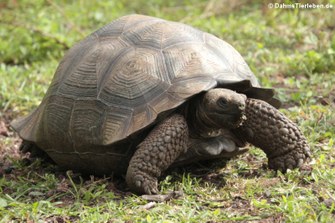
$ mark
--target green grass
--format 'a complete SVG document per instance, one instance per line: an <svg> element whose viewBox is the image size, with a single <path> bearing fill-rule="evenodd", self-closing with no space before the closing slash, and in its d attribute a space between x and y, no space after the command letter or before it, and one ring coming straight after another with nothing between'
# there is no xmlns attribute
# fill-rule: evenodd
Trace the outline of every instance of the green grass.
<svg viewBox="0 0 335 223"><path fill-rule="evenodd" d="M270 9L261 1L237 1L233 3L223 0L200 1L196 0L172 1L155 0L83 1L48 0L44 1L11 0L0 2L0 141L0 222L43 222L47 221L62 222L225 222L242 221L265 222L332 222L335 218L335 152L334 148L335 128L335 1L310 1L316 4L332 4L334 9ZM166 202L157 202L147 209L148 201L124 190L125 184L122 179L116 177L102 178L82 176L71 172L62 172L55 166L38 161L31 162L17 153L18 137L10 130L1 136L1 122L7 125L13 118L26 114L38 105L47 89L58 63L68 48L87 35L116 18L131 13L145 14L183 22L212 33L232 44L241 53L264 87L276 87L277 97L283 101L283 112L298 124L308 140L313 154L313 162L302 171L294 170L284 174L265 169L266 158L263 152L253 147L250 152L230 161L225 165L215 164L209 167L200 166L169 171L159 185L163 194L173 190L184 191L182 196Z"/></svg>

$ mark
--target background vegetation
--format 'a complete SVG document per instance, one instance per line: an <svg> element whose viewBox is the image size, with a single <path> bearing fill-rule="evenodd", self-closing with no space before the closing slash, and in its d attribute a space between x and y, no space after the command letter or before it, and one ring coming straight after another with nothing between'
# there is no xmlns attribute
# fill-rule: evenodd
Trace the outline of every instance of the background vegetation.
<svg viewBox="0 0 335 223"><path fill-rule="evenodd" d="M335 1L308 1L315 4L332 5L333 9L289 9L269 8L267 1L191 0L122 0L100 1L80 0L76 1L54 0L1 0L0 5L0 208L0 222L220 222L241 221L264 222L333 222L335 218L335 155L334 149L335 127L334 109L335 99ZM313 161L300 171L294 170L285 174L277 173L266 168L266 156L257 148L250 148L250 152L230 161L212 165L208 167L199 165L173 170L160 182L160 188L163 193L173 190L183 191L180 197L164 202L154 202L128 193L123 180L115 177L98 178L93 176L87 177L69 172L62 172L55 166L37 160L33 161L18 153L19 140L9 127L9 122L16 117L26 114L38 105L44 95L59 61L66 51L76 42L100 27L118 17L133 13L145 14L186 23L214 34L232 44L243 56L263 85L277 89L277 97L283 101L283 112L300 126L309 141L314 157Z"/></svg>

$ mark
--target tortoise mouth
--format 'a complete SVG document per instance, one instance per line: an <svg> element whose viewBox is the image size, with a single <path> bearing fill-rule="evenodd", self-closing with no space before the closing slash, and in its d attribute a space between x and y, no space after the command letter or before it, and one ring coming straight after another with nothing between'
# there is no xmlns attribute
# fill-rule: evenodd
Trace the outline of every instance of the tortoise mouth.
<svg viewBox="0 0 335 223"><path fill-rule="evenodd" d="M236 122L233 128L237 128L242 126L245 122L247 118L244 112L242 112L240 117L239 118Z"/></svg>
<svg viewBox="0 0 335 223"><path fill-rule="evenodd" d="M236 128L237 128L243 125L246 119L245 113L242 111L237 114L236 112L234 113L228 114L227 117L228 115L228 120L230 120L230 122L228 122L228 127L233 129Z"/></svg>
<svg viewBox="0 0 335 223"><path fill-rule="evenodd" d="M222 127L230 129L238 128L239 127L243 124L246 119L245 112L240 110L235 110L234 108L234 110L227 112L211 112L209 115L212 125L217 127L218 128L222 128Z"/></svg>
<svg viewBox="0 0 335 223"><path fill-rule="evenodd" d="M228 128L235 128L239 127L243 124L246 119L245 112L245 106L241 106L236 105L232 106L223 112L218 112L222 118L224 122Z"/></svg>

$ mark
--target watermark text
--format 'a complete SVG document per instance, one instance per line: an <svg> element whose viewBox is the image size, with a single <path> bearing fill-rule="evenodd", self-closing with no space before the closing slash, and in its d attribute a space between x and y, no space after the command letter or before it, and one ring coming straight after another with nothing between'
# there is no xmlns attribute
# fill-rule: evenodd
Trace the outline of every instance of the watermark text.
<svg viewBox="0 0 335 223"><path fill-rule="evenodd" d="M275 9L331 9L335 8L333 4L327 3L329 4L325 4L307 3L289 3L291 4L285 3L269 3L268 6L268 8Z"/></svg>

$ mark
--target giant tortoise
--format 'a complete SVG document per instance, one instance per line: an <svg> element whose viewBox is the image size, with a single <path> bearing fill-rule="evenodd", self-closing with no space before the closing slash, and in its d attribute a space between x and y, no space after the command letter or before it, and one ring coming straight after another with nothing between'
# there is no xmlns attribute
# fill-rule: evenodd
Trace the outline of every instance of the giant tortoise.
<svg viewBox="0 0 335 223"><path fill-rule="evenodd" d="M283 171L301 166L311 155L305 138L296 125L277 110L280 101L274 99L274 90L262 88L242 57L231 45L213 35L203 32L184 24L142 15L129 15L118 19L96 31L70 49L61 61L48 90L40 105L29 115L12 122L12 126L23 140L22 151L42 150L56 163L63 168L91 174L125 174L127 184L133 192L151 194L158 193L157 184L158 178L169 166L225 157L231 157L244 151L243 147L248 142L263 149L267 155L270 168Z"/></svg>

